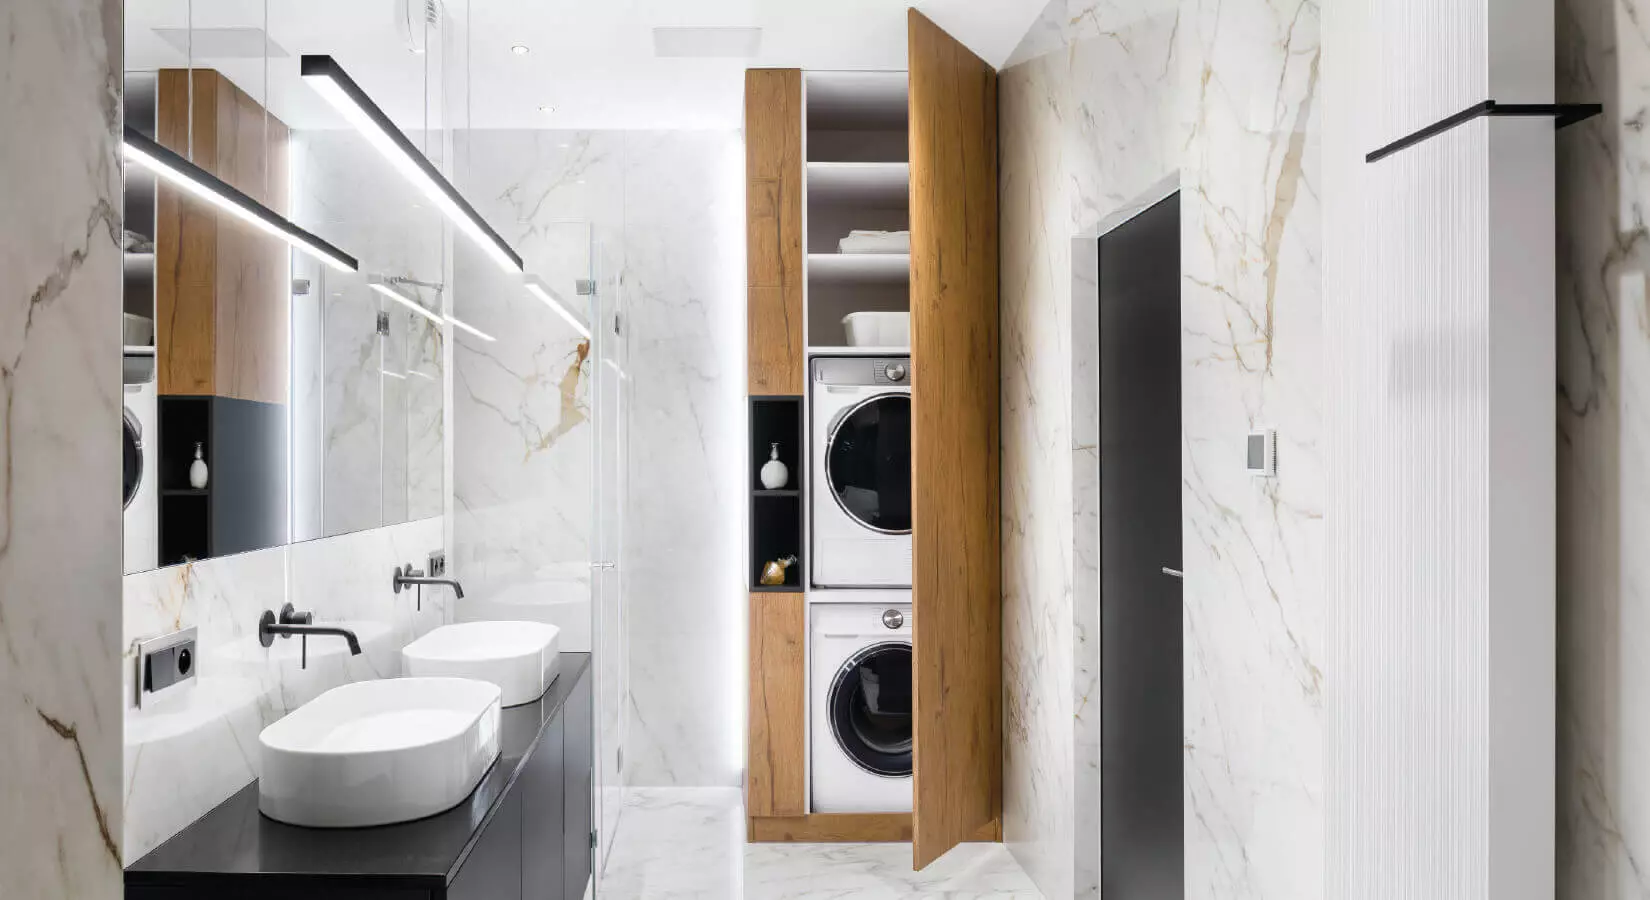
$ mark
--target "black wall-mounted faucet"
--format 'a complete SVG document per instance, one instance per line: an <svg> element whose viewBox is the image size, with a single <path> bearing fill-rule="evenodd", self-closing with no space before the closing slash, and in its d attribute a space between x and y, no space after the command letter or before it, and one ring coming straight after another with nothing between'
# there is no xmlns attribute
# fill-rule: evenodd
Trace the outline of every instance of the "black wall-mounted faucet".
<svg viewBox="0 0 1650 900"><path fill-rule="evenodd" d="M301 668L307 668L307 637L312 636L332 636L345 638L351 655L359 655L362 651L356 634L352 631L341 627L313 625L313 613L308 611L298 612L290 602L283 605L279 615L269 609L263 612L259 621L259 643L266 648L272 646L275 637L289 638L296 635L302 639L301 654Z"/></svg>
<svg viewBox="0 0 1650 900"><path fill-rule="evenodd" d="M413 568L412 563L396 567L393 576L393 592L399 594L404 587L416 587L426 585L444 585L452 588L456 599L463 599L465 595L461 585L457 580L424 577L424 572ZM417 608L421 611L421 591L417 599Z"/></svg>

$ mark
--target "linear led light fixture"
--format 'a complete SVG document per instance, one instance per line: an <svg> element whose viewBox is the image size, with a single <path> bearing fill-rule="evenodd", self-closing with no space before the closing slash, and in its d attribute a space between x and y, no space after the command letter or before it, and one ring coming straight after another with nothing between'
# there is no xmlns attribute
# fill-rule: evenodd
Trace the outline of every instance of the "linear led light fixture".
<svg viewBox="0 0 1650 900"><path fill-rule="evenodd" d="M124 132L123 148L125 157L169 182L339 270L349 272L359 271L358 261L331 244L299 227L261 203L128 125Z"/></svg>
<svg viewBox="0 0 1650 900"><path fill-rule="evenodd" d="M524 271L523 260L478 213L472 206L329 55L304 54L300 62L301 76L332 105L383 155L489 255L507 271L518 274Z"/></svg>
<svg viewBox="0 0 1650 900"><path fill-rule="evenodd" d="M538 276L528 276L525 281L526 289L541 300L577 331L582 337L589 341L592 337L591 330L582 317L558 295Z"/></svg>
<svg viewBox="0 0 1650 900"><path fill-rule="evenodd" d="M496 338L448 314L446 318L452 325L469 333L480 339L489 342L495 342Z"/></svg>
<svg viewBox="0 0 1650 900"><path fill-rule="evenodd" d="M389 279L382 277L376 276L369 280L369 287L380 294L428 319L439 326L444 320L440 315L427 309L421 304L397 290Z"/></svg>

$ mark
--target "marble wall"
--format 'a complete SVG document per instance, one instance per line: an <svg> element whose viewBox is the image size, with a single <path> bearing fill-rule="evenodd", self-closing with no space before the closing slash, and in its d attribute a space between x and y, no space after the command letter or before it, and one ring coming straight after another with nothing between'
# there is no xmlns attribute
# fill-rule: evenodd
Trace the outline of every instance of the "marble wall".
<svg viewBox="0 0 1650 900"><path fill-rule="evenodd" d="M425 589L420 611L415 594L390 590L391 570L442 547L443 519L435 518L167 568L125 577L121 708L125 710L124 757L125 861L134 861L259 776L257 737L262 729L326 690L344 683L400 675L400 647L452 618L450 593L444 588ZM133 706L137 642L191 626L198 628L198 673L195 687L140 708ZM338 624L356 631L363 653L352 658L340 639L320 638L309 641L307 668L301 668L299 639L279 639L268 650L258 644L257 621L264 610L278 610L287 602L315 614L316 623Z"/></svg>
<svg viewBox="0 0 1650 900"><path fill-rule="evenodd" d="M1186 884L1187 898L1315 898L1323 895L1322 478L1319 444L1322 397L1319 169L1319 6L1310 0L1190 0L1182 6L1180 23L1183 121L1188 131L1182 183L1182 370L1185 606ZM1279 476L1257 480L1243 469L1245 434L1263 425L1278 429Z"/></svg>
<svg viewBox="0 0 1650 900"><path fill-rule="evenodd" d="M622 785L737 785L742 761L743 608L739 573L743 407L742 258L725 259L730 248L742 248L742 143L729 132L574 132L534 130L461 132L456 151L458 185L555 293L589 310L576 282L589 277L597 283L595 340L586 339L489 262L460 245L456 260L455 314L497 340L459 332L454 350L454 571L467 583L460 618L540 617L564 628L564 640L597 650L598 740L603 836L614 832ZM615 562L592 584L592 562Z"/></svg>
<svg viewBox="0 0 1650 900"><path fill-rule="evenodd" d="M1557 135L1558 259L1558 704L1558 897L1574 900L1650 898L1645 862L1650 856L1650 676L1640 639L1650 624L1650 556L1643 549L1650 538L1650 414L1644 402L1650 387L1650 238L1646 223L1650 194L1650 146L1642 125L1650 94L1650 39L1643 29L1650 6L1645 0L1561 0L1556 3L1557 95L1559 102L1602 102L1605 115Z"/></svg>
<svg viewBox="0 0 1650 900"><path fill-rule="evenodd" d="M1055 0L1032 27L1002 75L1003 176L1005 683L1005 838L1048 896L1096 896L1098 871L1097 599L1093 576L1093 468L1097 463L1090 396L1082 391L1085 364L1070 336L1094 311L1073 301L1073 235L1093 234L1102 219L1179 171L1182 193L1182 250L1186 703L1187 897L1317 897L1322 890L1320 529L1322 485L1317 457L1319 300L1316 112L1318 5L1304 0L1125 0ZM1244 435L1255 425L1277 426L1286 467L1276 481L1256 482L1242 469Z"/></svg>
<svg viewBox="0 0 1650 900"><path fill-rule="evenodd" d="M1176 173L1178 165L1176 2L1115 4L1091 0L1054 0L1034 24L1000 77L1002 286L1005 737L1005 840L1048 897L1097 897L1099 841L1098 591L1092 579L1098 546L1093 500L1079 508L1077 487L1092 487L1098 472L1096 394L1074 395L1074 365L1098 351L1074 354L1073 342L1095 334L1097 295L1073 290L1074 260L1083 258L1072 237L1087 234L1090 257L1101 220Z"/></svg>
<svg viewBox="0 0 1650 900"><path fill-rule="evenodd" d="M112 900L121 896L121 806L119 789L118 594L122 551L118 430L122 397L117 316L121 304L119 124L120 4L111 0L20 0L0 15L0 46L7 47L0 87L0 174L5 198L0 204L0 474L0 752L7 770L0 777L0 874L6 897Z"/></svg>
<svg viewBox="0 0 1650 900"><path fill-rule="evenodd" d="M445 302L441 290L450 261L447 221L354 131L319 129L293 132L293 221L357 255L362 271L342 274L303 254L293 254L293 277L308 281L308 291L292 296L294 533L299 539L329 536L442 515L444 503L443 327L370 289L369 278L404 278L422 282L394 288L438 314ZM440 166L440 132L430 132L432 159ZM378 334L378 313L389 316L389 334ZM424 144L424 132L413 132L414 143Z"/></svg>

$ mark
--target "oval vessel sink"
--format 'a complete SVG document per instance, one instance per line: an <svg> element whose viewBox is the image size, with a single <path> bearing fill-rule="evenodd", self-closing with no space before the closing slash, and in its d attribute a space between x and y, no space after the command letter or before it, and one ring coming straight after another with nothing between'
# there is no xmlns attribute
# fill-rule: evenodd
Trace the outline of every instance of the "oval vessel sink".
<svg viewBox="0 0 1650 900"><path fill-rule="evenodd" d="M513 621L491 621L462 623L438 627L402 649L406 672L412 676L440 676L479 679L501 688L504 706L520 705L539 699L554 681L559 650L559 631L555 626L542 623Z"/></svg>
<svg viewBox="0 0 1650 900"><path fill-rule="evenodd" d="M331 689L263 730L260 735L262 774L259 781L260 809L267 817L291 824L314 827L360 827L408 821L436 814L458 805L472 792L500 753L501 692L494 684L457 678L401 678L353 683Z"/></svg>

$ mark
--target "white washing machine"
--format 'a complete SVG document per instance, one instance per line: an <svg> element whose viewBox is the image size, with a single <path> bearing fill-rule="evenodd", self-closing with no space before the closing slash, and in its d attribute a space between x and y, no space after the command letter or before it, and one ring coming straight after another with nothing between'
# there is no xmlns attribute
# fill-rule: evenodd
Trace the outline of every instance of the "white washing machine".
<svg viewBox="0 0 1650 900"><path fill-rule="evenodd" d="M124 396L123 423L124 573L129 574L155 569L158 564L158 479L156 423L158 415L157 385L152 380L146 383L126 385Z"/></svg>
<svg viewBox="0 0 1650 900"><path fill-rule="evenodd" d="M912 580L911 497L911 370L909 357L825 357L811 361L811 474L809 497L813 554L810 570L812 586L823 588L909 588Z"/></svg>
<svg viewBox="0 0 1650 900"><path fill-rule="evenodd" d="M908 592L892 603L810 604L810 747L812 810L821 813L876 812L907 812L912 809L913 787L911 606Z"/></svg>

